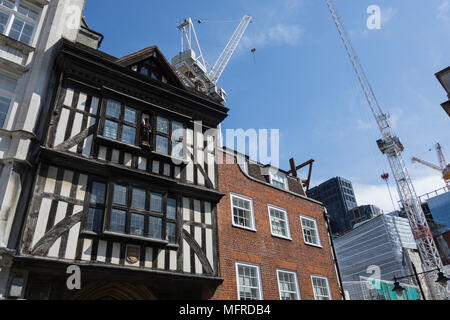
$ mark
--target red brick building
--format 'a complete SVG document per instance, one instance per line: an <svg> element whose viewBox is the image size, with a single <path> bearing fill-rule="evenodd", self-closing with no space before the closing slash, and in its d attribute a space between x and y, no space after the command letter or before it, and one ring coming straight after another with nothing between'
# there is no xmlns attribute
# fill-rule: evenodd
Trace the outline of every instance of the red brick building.
<svg viewBox="0 0 450 320"><path fill-rule="evenodd" d="M280 298L309 300L320 299L329 299L338 300L342 299L335 263L323 206L317 201L307 198L300 182L281 170L274 174L269 167L253 162L247 158L243 164L238 164L235 156L233 164L219 164L218 172L219 188L225 195L217 206L218 228L219 264L220 276L225 279L215 292L213 299L223 300L250 299L279 300ZM218 157L225 157L220 152Z"/></svg>

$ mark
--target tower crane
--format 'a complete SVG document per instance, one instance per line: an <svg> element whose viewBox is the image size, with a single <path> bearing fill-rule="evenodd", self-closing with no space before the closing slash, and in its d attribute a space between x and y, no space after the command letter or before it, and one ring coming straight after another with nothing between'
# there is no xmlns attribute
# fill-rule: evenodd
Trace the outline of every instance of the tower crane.
<svg viewBox="0 0 450 320"><path fill-rule="evenodd" d="M431 272L432 270L443 269L443 264L429 227L402 156L404 148L400 140L395 134L390 121L390 116L383 112L376 97L349 37L333 0L325 0L338 32L365 96L369 106L381 132L382 138L377 141L378 146L381 152L387 156L394 177L396 181L399 197L406 213L416 241L422 261L424 269ZM428 281L436 297L441 295L440 288L428 277ZM446 289L442 295L446 295Z"/></svg>
<svg viewBox="0 0 450 320"><path fill-rule="evenodd" d="M217 87L218 81L225 69L242 38L248 26L252 20L252 16L244 15L238 26L229 41L225 48L209 72L208 67L203 55L197 36L193 22L191 18L187 18L177 27L181 32L181 52L172 59L172 63L177 73L186 85L195 89L211 97L217 101L224 104L226 101L226 94L223 89ZM203 22L199 19L199 23Z"/></svg>
<svg viewBox="0 0 450 320"><path fill-rule="evenodd" d="M450 191L450 164L447 164L441 146L438 142L435 147L436 147L437 154L439 162L439 166L426 161L420 159L416 157L413 157L412 160L413 162L417 162L436 170L442 173L443 177L444 180L448 191Z"/></svg>

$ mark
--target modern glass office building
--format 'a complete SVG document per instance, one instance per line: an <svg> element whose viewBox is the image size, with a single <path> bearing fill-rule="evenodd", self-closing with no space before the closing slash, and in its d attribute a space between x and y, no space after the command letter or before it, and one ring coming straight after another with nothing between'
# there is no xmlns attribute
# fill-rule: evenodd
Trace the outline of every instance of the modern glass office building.
<svg viewBox="0 0 450 320"><path fill-rule="evenodd" d="M434 197L427 200L428 207L430 211L433 218L434 223L437 227L440 233L446 232L450 230L450 191L445 193Z"/></svg>
<svg viewBox="0 0 450 320"><path fill-rule="evenodd" d="M354 191L350 181L341 177L335 177L308 191L308 196L323 203L327 210L330 222L331 231L334 237L335 236L339 235L351 230L352 228L351 220L353 219L353 215L348 214L349 210L357 207Z"/></svg>

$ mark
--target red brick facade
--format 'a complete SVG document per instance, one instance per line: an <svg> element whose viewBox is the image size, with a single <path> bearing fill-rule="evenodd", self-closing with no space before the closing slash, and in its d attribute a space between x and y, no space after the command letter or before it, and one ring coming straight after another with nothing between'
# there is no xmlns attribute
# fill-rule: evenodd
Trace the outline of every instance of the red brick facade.
<svg viewBox="0 0 450 320"><path fill-rule="evenodd" d="M236 262L247 262L259 265L263 296L265 300L280 300L277 276L277 268L295 271L297 275L300 294L302 300L314 300L314 295L311 280L311 275L320 275L328 278L332 300L341 300L340 291L324 216L324 208L319 204L251 179L243 173L237 164L222 164L218 166L219 189L225 195L217 206L218 226L218 236L220 275L224 280L223 284L215 292L213 299L224 300L234 300L238 298L236 278ZM252 199L254 212L256 232L233 226L230 197L230 192L247 197ZM268 208L268 204L285 209L287 212L290 232L292 240L288 240L276 237L271 234ZM317 222L322 248L306 245L304 241L300 217L302 215L314 218Z"/></svg>

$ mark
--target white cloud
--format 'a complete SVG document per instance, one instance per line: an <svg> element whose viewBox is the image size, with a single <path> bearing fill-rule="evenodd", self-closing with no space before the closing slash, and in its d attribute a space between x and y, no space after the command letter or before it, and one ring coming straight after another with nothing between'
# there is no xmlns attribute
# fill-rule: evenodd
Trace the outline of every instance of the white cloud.
<svg viewBox="0 0 450 320"><path fill-rule="evenodd" d="M286 0L285 5L288 10L291 10L296 9L302 6L303 5L303 1L301 0Z"/></svg>
<svg viewBox="0 0 450 320"><path fill-rule="evenodd" d="M370 122L364 121L360 119L358 119L357 122L357 129L364 130L369 129L373 129L375 127L374 122Z"/></svg>
<svg viewBox="0 0 450 320"><path fill-rule="evenodd" d="M382 209L386 213L393 212L393 206L386 184L382 183L374 185L366 184L353 184L354 190L358 205L372 204ZM438 174L430 174L413 180L414 187L418 196L420 196L441 188L445 186L442 177ZM389 185L394 201L396 209L400 208L398 204L399 199L394 178L389 178Z"/></svg>
<svg viewBox="0 0 450 320"><path fill-rule="evenodd" d="M389 8L382 8L381 11L381 25L383 26L392 20L397 14L398 10L391 7L387 7Z"/></svg>
<svg viewBox="0 0 450 320"><path fill-rule="evenodd" d="M437 16L436 16L438 20L441 20L448 23L450 22L450 0L446 0L442 2L437 9Z"/></svg>
<svg viewBox="0 0 450 320"><path fill-rule="evenodd" d="M277 25L271 27L263 30L257 33L250 33L246 35L242 38L241 47L246 50L253 48L272 47L277 46L281 46L285 45L292 46L298 45L303 32L302 28L298 25L277 24Z"/></svg>

